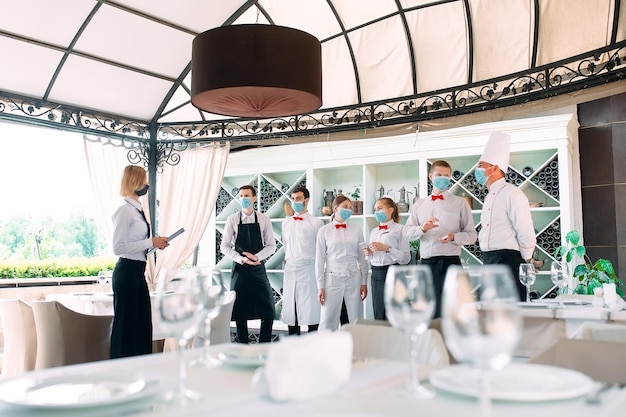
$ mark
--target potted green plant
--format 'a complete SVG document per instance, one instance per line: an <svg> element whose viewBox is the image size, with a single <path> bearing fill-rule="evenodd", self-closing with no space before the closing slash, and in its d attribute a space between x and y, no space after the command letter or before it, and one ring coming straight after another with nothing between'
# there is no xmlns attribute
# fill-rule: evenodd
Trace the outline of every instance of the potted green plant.
<svg viewBox="0 0 626 417"><path fill-rule="evenodd" d="M414 259L415 263L419 263L420 259L420 255L419 251L420 247L420 241L418 240L414 240L409 242L410 250L411 254L411 258L412 262Z"/></svg>
<svg viewBox="0 0 626 417"><path fill-rule="evenodd" d="M575 230L571 230L565 236L566 245L561 245L555 250L554 257L558 260L564 260L569 263L577 257L584 261L576 265L573 271L573 277L579 281L574 290L575 294L584 294L593 295L595 287L601 287L605 283L615 283L618 294L622 297L625 295L619 285L625 285L617 276L614 268L611 262L605 259L598 259L594 264L587 254L585 246L581 243L579 231Z"/></svg>
<svg viewBox="0 0 626 417"><path fill-rule="evenodd" d="M351 198L352 202L352 210L353 214L358 215L364 214L363 213L363 203L360 199L360 185L356 185L352 193L348 193L347 195Z"/></svg>

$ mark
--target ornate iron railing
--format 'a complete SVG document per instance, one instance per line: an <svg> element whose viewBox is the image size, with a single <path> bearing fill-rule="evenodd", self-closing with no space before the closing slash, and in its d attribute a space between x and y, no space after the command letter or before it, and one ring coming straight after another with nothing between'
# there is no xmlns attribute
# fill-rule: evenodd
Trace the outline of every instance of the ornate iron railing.
<svg viewBox="0 0 626 417"><path fill-rule="evenodd" d="M305 115L261 120L239 119L228 119L158 124L156 140L159 144L161 159L167 161L175 155L175 149L170 144L214 141L251 142L266 139L313 135L414 122L475 112L537 100L626 78L626 40L613 45L544 66L476 83L389 100L325 109ZM91 112L77 108L14 95L0 91L0 118L21 122L79 131L89 135L105 136L131 142L146 142L150 141L147 121L127 120L119 117ZM135 162L144 161L138 153Z"/></svg>

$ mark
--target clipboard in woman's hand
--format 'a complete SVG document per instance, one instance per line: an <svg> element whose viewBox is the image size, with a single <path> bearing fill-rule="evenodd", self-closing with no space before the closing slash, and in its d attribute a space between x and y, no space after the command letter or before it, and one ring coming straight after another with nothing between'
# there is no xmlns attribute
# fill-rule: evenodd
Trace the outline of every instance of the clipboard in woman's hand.
<svg viewBox="0 0 626 417"><path fill-rule="evenodd" d="M175 238L176 237L181 234L185 231L185 229L181 227L180 229L168 236L168 242ZM158 248L154 247L147 251L147 255L153 252Z"/></svg>

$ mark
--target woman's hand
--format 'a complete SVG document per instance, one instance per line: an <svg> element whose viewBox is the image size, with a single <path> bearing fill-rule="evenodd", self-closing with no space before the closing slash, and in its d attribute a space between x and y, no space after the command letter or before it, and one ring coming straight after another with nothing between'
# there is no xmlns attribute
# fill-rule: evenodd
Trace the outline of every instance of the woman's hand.
<svg viewBox="0 0 626 417"><path fill-rule="evenodd" d="M363 302L367 296L368 292L367 285L361 285L360 290L361 299Z"/></svg>
<svg viewBox="0 0 626 417"><path fill-rule="evenodd" d="M324 305L325 299L325 289L321 288L323 289L319 289L318 294L318 300L320 304L320 305Z"/></svg>
<svg viewBox="0 0 626 417"><path fill-rule="evenodd" d="M160 249L163 249L169 246L168 239L167 237L155 237L151 239L153 247Z"/></svg>
<svg viewBox="0 0 626 417"><path fill-rule="evenodd" d="M370 249L373 251L386 251L390 249L390 246L385 244L381 242L372 242L370 245Z"/></svg>

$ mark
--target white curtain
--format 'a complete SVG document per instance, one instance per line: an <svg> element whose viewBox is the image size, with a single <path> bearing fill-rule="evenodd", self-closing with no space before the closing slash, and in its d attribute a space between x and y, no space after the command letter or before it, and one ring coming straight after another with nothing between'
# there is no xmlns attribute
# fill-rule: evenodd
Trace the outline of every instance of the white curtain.
<svg viewBox="0 0 626 417"><path fill-rule="evenodd" d="M182 151L179 164L173 166L165 165L157 180L157 194L159 201L157 212L158 235L167 236L183 226L185 232L172 241L169 247L162 251L156 251L156 262L154 255L150 255L148 260L147 279L150 288L154 289L158 273L162 268L173 269L180 267L192 254L205 231L215 205L223 177L230 149L229 142L225 145L215 143ZM86 160L96 204L104 225L108 240L112 240L112 228L111 215L120 203L119 188L124 167L129 164L127 157L128 149L85 138L84 143ZM144 208L148 214L147 198L143 198Z"/></svg>
<svg viewBox="0 0 626 417"><path fill-rule="evenodd" d="M156 251L156 263L153 256L149 256L147 279L150 287L155 288L158 272L162 269L174 269L180 267L191 255L197 246L205 231L215 206L229 155L230 144L222 145L215 143L210 145L184 151L178 164L174 166L165 166L161 175L159 182L158 230L160 235L167 236L182 227L186 230L183 234L171 241L170 246L162 251Z"/></svg>
<svg viewBox="0 0 626 417"><path fill-rule="evenodd" d="M116 208L121 204L120 187L124 167L129 164L127 157L128 150L122 146L115 146L109 143L104 143L97 139L90 139L84 136L84 143L85 155L92 189L98 213L106 234L107 242L111 242L113 233L111 217Z"/></svg>

